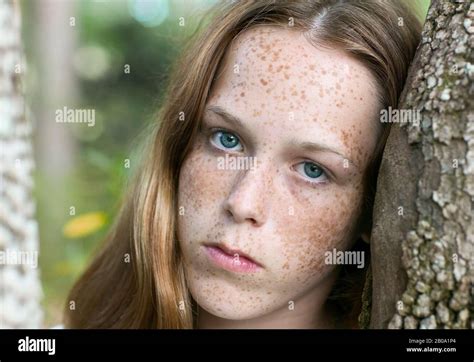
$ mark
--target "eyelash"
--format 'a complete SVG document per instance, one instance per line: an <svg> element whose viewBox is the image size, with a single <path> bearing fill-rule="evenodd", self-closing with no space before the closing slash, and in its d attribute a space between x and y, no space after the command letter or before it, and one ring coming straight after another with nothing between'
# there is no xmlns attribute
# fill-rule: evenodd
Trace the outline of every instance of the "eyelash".
<svg viewBox="0 0 474 362"><path fill-rule="evenodd" d="M330 179L329 174L326 169L317 163L313 161L307 160L303 160L291 169L294 170L296 166L306 163L312 164L322 171L322 176L324 176L325 180L316 182L310 180L310 178L305 177L295 170L301 177L299 178L307 184L312 187L318 187L325 184L329 183ZM233 132L225 129L219 128L209 128L207 134L207 138L209 142L213 148L223 152L232 152L232 149L226 149L224 145L223 148L217 147L214 143L212 139L219 133L225 133L233 135L238 141L243 150L244 147L240 137Z"/></svg>
<svg viewBox="0 0 474 362"><path fill-rule="evenodd" d="M322 177L325 179L322 181L310 181L319 179L319 177L315 179L310 179L312 178L302 176L301 178L303 182L307 183L308 184L312 187L318 187L325 184L329 183L330 179L329 173L325 170L326 169L315 162L314 161L304 160L296 165L294 168L305 163L313 164L314 165L319 169L320 169L322 173L320 177ZM301 175L298 171L294 170L297 172Z"/></svg>
<svg viewBox="0 0 474 362"><path fill-rule="evenodd" d="M238 140L239 144L242 148L243 150L243 144L239 136L238 136L232 132L224 129L216 128L214 128L209 130L209 134L208 138L213 146L213 147L217 148L222 151L227 152L241 152L239 151L233 151L233 150L229 148L225 148L225 146L221 146L224 148L221 148L215 145L213 141L214 136L215 136L219 133L229 134L233 136Z"/></svg>

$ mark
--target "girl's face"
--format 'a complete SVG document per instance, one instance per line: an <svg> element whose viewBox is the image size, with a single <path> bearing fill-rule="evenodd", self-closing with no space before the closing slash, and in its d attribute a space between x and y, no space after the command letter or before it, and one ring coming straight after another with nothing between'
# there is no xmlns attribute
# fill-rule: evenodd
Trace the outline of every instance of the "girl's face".
<svg viewBox="0 0 474 362"><path fill-rule="evenodd" d="M216 316L227 319L248 319L262 316L282 308L297 307L300 299L312 294L321 300L325 300L335 280L335 266L325 264L325 252L350 250L356 237L357 222L363 199L363 174L376 143L378 132L377 119L378 105L373 78L364 67L341 51L316 49L300 32L269 27L258 27L246 31L239 36L226 55L212 88L202 122L202 129L182 167L179 182L179 197L178 236L185 263L185 270L190 292L201 308ZM250 257L256 263L249 263L242 253ZM227 257L217 246L227 250Z"/></svg>

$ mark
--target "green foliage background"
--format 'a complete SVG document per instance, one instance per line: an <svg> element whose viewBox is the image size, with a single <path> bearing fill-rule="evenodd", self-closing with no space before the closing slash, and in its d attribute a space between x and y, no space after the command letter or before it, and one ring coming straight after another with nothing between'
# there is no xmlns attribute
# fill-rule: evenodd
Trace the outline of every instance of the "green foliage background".
<svg viewBox="0 0 474 362"><path fill-rule="evenodd" d="M85 267L96 249L104 238L118 210L126 181L139 156L133 153L138 142L138 137L148 122L153 122L153 115L158 107L170 67L187 39L194 31L202 15L206 13L214 1L206 0L179 1L175 0L151 0L158 5L158 15L163 14L169 9L168 15L159 25L149 26L133 15L132 7L142 0L73 0L77 33L75 54L69 54L76 60L77 98L71 107L95 109L96 126L70 124L64 125L70 128L71 138L77 146L72 168L53 187L49 175L42 170L42 164L38 160L35 174L37 207L37 214L40 230L40 265L44 294L45 326L50 326L61 322L61 316L69 289ZM36 75L42 71L36 59L43 46L35 43L35 35L38 18L38 8L44 1L22 0L24 42L28 68L26 83L27 99L34 115L38 98L48 84L35 83ZM78 229L83 228L84 236L72 237L64 232L64 227L75 222ZM415 0L414 5L421 17L425 16L430 0ZM93 213L88 222L81 224L77 217ZM41 122L54 122L54 119L38 119L36 127L41 127ZM178 26L181 15L186 21L186 27ZM75 209L76 215L70 215L71 204ZM48 0L58 5L62 0ZM130 73L124 71L126 65L130 66ZM130 160L131 168L126 167L126 160ZM98 214L105 217L104 224ZM95 226L90 220L97 220Z"/></svg>

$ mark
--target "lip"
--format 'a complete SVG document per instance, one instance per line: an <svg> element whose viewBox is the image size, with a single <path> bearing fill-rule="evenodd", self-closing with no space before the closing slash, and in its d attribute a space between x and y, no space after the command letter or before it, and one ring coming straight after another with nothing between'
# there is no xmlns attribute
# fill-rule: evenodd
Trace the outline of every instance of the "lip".
<svg viewBox="0 0 474 362"><path fill-rule="evenodd" d="M249 273L256 272L263 268L261 264L254 260L247 254L237 249L232 249L221 243L209 243L204 245L208 256L211 261L218 266L230 271L244 273Z"/></svg>

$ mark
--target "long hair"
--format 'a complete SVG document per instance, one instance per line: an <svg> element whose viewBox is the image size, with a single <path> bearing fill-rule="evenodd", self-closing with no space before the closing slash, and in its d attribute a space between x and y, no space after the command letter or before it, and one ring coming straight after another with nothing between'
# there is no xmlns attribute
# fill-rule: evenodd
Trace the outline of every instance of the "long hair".
<svg viewBox="0 0 474 362"><path fill-rule="evenodd" d="M207 98L220 63L234 38L245 30L258 25L269 25L300 30L315 44L341 49L363 64L371 73L376 81L381 107L395 107L419 40L420 24L410 9L398 1L354 0L349 1L313 0L251 0L245 1L227 1L216 6L211 13L213 17L203 30L198 33L175 64L170 76L162 105L150 132L143 159L125 196L119 214L99 252L72 289L66 302L64 324L69 328L195 328L195 304L187 288L182 258L177 237L177 220L178 214L177 195L179 172L197 133ZM376 168L388 131L381 131L376 153L367 174L366 197L367 205L362 224L367 225L371 207L371 195L376 179L370 174Z"/></svg>

